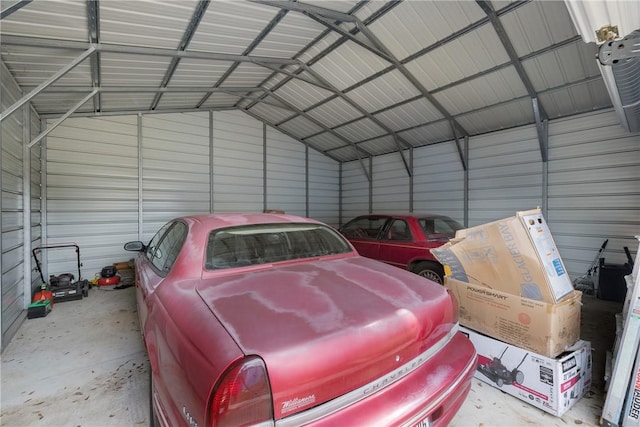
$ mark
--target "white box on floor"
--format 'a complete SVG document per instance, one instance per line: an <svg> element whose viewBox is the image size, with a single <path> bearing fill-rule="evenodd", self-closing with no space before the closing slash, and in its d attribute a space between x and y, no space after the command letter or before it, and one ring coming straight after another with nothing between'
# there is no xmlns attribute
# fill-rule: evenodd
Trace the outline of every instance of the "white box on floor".
<svg viewBox="0 0 640 427"><path fill-rule="evenodd" d="M560 416L573 406L591 387L591 349L590 342L580 340L570 351L555 358L546 357L492 338L461 326L461 331L469 337L476 349L478 356L478 364L474 377L553 415Z"/></svg>

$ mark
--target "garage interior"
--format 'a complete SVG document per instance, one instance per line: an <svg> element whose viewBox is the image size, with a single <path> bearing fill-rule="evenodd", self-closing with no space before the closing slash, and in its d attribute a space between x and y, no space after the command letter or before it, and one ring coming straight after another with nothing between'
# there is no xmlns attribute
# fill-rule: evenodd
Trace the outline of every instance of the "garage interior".
<svg viewBox="0 0 640 427"><path fill-rule="evenodd" d="M470 227L540 206L572 280L580 280L600 257L613 266L629 262L624 247L636 258L640 231L640 88L640 3L633 1L208 1L0 1L1 187L2 393L3 424L18 405L37 413L26 405L28 390L8 387L9 363L28 370L52 360L83 359L84 352L49 345L82 323L81 346L93 346L104 324L72 317L82 313L90 317L121 313L128 329L112 339L125 341L134 361L131 384L146 403L144 355L141 345L124 332L135 331L135 301L130 289L109 294L98 288L85 300L61 304L44 319L26 320L26 308L41 283L31 251L39 245L73 241L80 246L83 277L91 279L106 265L130 259L122 244L134 240L148 241L165 222L182 214L277 211L313 218L337 227L358 214L373 212L429 212L449 216ZM497 392L493 406L469 400L456 425L501 423L489 417L482 421L476 410L514 405L502 425L524 410L546 417L533 424L550 425L568 417L593 425L602 411L602 383L594 377L595 399L583 399L562 418L552 417ZM594 347L594 372L604 372L604 358L615 333L614 313L621 311L621 301L607 301L584 292L583 338L606 344ZM42 260L46 276L75 270L75 258L55 251ZM130 418L83 418L82 425L145 425L147 411ZM496 392L476 380L471 395ZM51 394L60 394L60 380L47 376ZM32 425L51 425L51 417L34 420ZM35 359L10 356L20 348ZM110 367L122 355L104 355ZM42 344L36 352L22 343ZM119 392L128 385L117 383L112 388ZM55 336L47 329L57 323Z"/></svg>

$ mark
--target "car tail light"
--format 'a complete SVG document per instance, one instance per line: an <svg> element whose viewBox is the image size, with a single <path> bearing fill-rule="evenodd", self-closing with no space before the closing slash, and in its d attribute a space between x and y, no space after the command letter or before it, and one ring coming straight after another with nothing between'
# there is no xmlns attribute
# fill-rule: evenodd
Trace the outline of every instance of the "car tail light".
<svg viewBox="0 0 640 427"><path fill-rule="evenodd" d="M273 425L273 407L270 386L264 362L259 357L248 357L228 369L214 389L210 405L210 426L228 426L269 425Z"/></svg>

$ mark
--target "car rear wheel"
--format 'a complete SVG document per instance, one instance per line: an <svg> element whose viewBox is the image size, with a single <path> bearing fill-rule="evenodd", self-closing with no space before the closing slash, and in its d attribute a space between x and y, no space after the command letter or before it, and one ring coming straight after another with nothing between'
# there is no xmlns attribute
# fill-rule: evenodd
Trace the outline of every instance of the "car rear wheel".
<svg viewBox="0 0 640 427"><path fill-rule="evenodd" d="M411 271L420 276L424 277L437 283L442 285L443 283L444 272L442 267L438 264L430 262L423 261L418 263L413 267Z"/></svg>

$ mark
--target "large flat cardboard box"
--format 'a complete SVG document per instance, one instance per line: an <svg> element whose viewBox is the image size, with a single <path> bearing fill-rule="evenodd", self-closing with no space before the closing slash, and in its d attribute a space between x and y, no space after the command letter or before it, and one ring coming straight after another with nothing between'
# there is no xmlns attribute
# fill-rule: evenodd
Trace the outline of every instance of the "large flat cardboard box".
<svg viewBox="0 0 640 427"><path fill-rule="evenodd" d="M561 416L575 404L591 388L591 347L588 341L578 341L572 349L556 358L550 358L494 339L467 328L461 327L461 332L467 335L475 347L478 355L478 363L474 376L484 382L555 416Z"/></svg>
<svg viewBox="0 0 640 427"><path fill-rule="evenodd" d="M519 212L513 217L458 231L454 239L439 248L430 250L443 265L448 266L453 278L466 282L483 285L490 288L535 300L551 303L557 303L572 293L574 289L544 217L539 209Z"/></svg>
<svg viewBox="0 0 640 427"><path fill-rule="evenodd" d="M445 276L445 287L450 290L459 303L459 324L505 342L548 357L554 357L574 345L580 339L581 307L582 292L575 291L559 304L551 304L525 298L479 285L467 283Z"/></svg>

